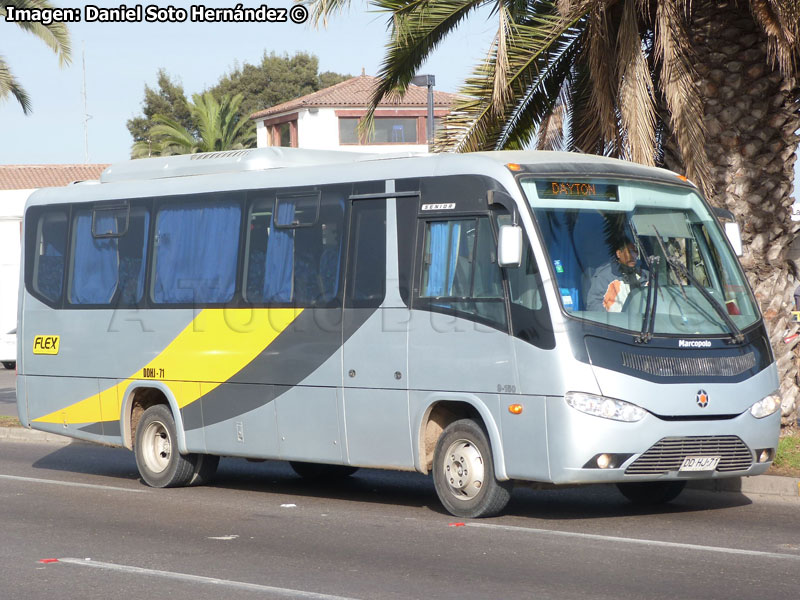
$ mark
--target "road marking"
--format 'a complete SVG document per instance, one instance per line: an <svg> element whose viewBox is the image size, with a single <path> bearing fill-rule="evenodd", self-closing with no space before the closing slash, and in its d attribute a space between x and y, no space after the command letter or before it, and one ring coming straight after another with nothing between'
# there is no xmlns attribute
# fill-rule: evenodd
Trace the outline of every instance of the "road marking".
<svg viewBox="0 0 800 600"><path fill-rule="evenodd" d="M150 490L140 489L135 489L111 486L62 481L16 476L0 474L0 479L18 481L32 483L37 483L58 485L70 487L77 487L102 490L127 492L134 493L148 493Z"/></svg>
<svg viewBox="0 0 800 600"><path fill-rule="evenodd" d="M133 574L147 575L188 582L228 587L243 590L265 592L288 597L317 600L358 600L354 598L324 594L307 591L276 587L250 583L188 574L169 571L164 571L119 564L102 562L91 560L71 558L59 558L58 563L80 566Z"/></svg>
<svg viewBox="0 0 800 600"><path fill-rule="evenodd" d="M503 530L535 534L546 534L556 536L589 539L659 547L676 548L728 554L744 555L767 558L786 559L800 561L800 555L787 554L732 548L699 545L693 544L612 536L575 532L530 528L496 524L468 523L467 527L472 527Z"/></svg>

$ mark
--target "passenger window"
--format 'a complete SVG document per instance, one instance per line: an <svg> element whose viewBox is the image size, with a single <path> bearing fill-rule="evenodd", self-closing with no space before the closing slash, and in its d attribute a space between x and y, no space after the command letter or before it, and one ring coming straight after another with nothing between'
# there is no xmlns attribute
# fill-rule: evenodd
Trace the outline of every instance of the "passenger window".
<svg viewBox="0 0 800 600"><path fill-rule="evenodd" d="M54 303L59 301L62 297L66 250L67 246L67 220L66 213L60 210L44 212L39 218L37 224L35 257L33 263L33 271L32 284L33 290L46 299Z"/></svg>
<svg viewBox="0 0 800 600"><path fill-rule="evenodd" d="M155 303L221 303L230 301L235 293L241 211L240 204L231 201L219 200L215 202L167 204L159 211L156 221L156 228L152 298Z"/></svg>
<svg viewBox="0 0 800 600"><path fill-rule="evenodd" d="M72 252L72 265L67 298L71 304L110 304L118 292L118 306L129 306L137 304L143 297L146 254L149 220L149 214L145 209L140 208L127 211L93 210L87 209L76 211L73 221Z"/></svg>
<svg viewBox="0 0 800 600"><path fill-rule="evenodd" d="M386 285L386 200L364 200L355 202L352 208L347 283L347 307L356 308L378 307L384 301Z"/></svg>
<svg viewBox="0 0 800 600"><path fill-rule="evenodd" d="M420 299L429 299L431 308L464 313L504 329L507 323L501 272L496 262L496 243L488 217L476 218L426 222L425 227L420 293Z"/></svg>
<svg viewBox="0 0 800 600"><path fill-rule="evenodd" d="M345 189L331 188L321 192L303 193L279 193L262 191L251 194L248 203L250 207L246 257L245 300L252 303L285 304L300 307L325 307L335 305L339 296L343 250L343 230Z"/></svg>

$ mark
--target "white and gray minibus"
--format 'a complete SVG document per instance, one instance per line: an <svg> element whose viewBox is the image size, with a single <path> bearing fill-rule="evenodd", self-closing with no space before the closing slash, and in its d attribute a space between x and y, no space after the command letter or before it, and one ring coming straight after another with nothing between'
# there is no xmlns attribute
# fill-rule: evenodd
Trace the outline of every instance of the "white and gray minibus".
<svg viewBox="0 0 800 600"><path fill-rule="evenodd" d="M762 317L725 233L694 185L671 172L606 158L566 153L514 152L396 156L265 148L141 160L109 167L98 182L36 191L25 206L17 388L20 420L32 428L133 449L142 479L152 487L195 485L212 477L221 456L286 460L302 476L347 476L360 467L431 472L441 504L455 516L474 517L496 514L506 506L514 481L557 485L612 482L633 502L664 502L675 498L689 480L763 474L774 458L779 429L778 377Z"/></svg>

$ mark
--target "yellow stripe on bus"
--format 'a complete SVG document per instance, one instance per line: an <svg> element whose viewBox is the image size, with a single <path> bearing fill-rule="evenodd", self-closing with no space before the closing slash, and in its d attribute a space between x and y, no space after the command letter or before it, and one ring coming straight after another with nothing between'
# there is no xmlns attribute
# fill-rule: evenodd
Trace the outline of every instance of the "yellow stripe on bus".
<svg viewBox="0 0 800 600"><path fill-rule="evenodd" d="M205 309L160 353L150 362L118 384L69 406L33 420L40 423L79 424L119 420L121 396L131 382L145 380L160 381L170 389L181 409L231 378L254 359L298 317L302 309L283 309ZM185 382L198 382L204 385L185 385Z"/></svg>

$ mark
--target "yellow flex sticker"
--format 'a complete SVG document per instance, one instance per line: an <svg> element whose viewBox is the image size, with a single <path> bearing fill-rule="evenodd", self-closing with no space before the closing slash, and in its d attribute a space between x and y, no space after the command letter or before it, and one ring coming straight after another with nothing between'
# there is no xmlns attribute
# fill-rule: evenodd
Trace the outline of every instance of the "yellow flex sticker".
<svg viewBox="0 0 800 600"><path fill-rule="evenodd" d="M60 343L60 336L56 335L38 335L34 337L33 352L35 354L54 355L58 354Z"/></svg>

